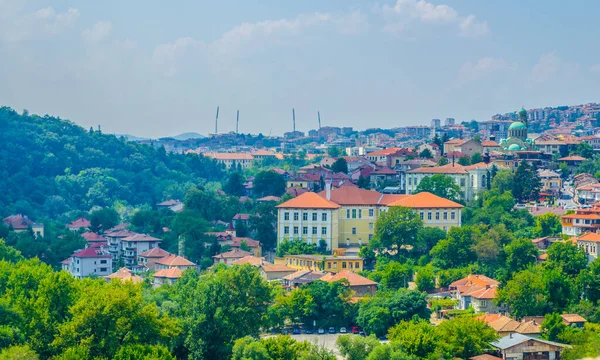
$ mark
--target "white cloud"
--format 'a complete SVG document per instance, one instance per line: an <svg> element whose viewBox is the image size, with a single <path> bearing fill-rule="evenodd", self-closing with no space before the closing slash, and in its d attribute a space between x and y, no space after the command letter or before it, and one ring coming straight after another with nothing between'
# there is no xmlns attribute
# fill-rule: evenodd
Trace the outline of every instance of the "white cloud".
<svg viewBox="0 0 600 360"><path fill-rule="evenodd" d="M86 41L91 42L97 42L101 41L105 39L109 36L112 31L112 23L109 21L99 21L91 28L87 29L83 31L82 36Z"/></svg>
<svg viewBox="0 0 600 360"><path fill-rule="evenodd" d="M478 20L474 15L462 16L453 8L448 5L442 4L437 5L423 0L397 0L394 6L384 5L382 9L388 23L384 25L384 31L398 34L408 29L407 24L413 22L420 22L432 24L450 24L458 26L460 36L477 37L485 35L489 32L489 28L486 22Z"/></svg>
<svg viewBox="0 0 600 360"><path fill-rule="evenodd" d="M460 69L458 75L458 85L462 86L468 83L480 81L492 77L514 72L518 69L516 64L511 64L504 59L492 57L483 57L474 63L472 62L465 62Z"/></svg>
<svg viewBox="0 0 600 360"><path fill-rule="evenodd" d="M4 41L10 43L15 43L24 40L33 39L56 34L72 26L79 16L79 10L70 8L63 12L58 12L52 7L43 8L28 14L24 14L22 8L12 6L8 3L0 3L0 41Z"/></svg>
<svg viewBox="0 0 600 360"><path fill-rule="evenodd" d="M590 70L591 72L600 73L600 64L595 64L590 67Z"/></svg>
<svg viewBox="0 0 600 360"><path fill-rule="evenodd" d="M45 22L45 29L51 33L55 33L70 25L76 21L80 15L79 10L73 8L69 8L66 12L61 13L57 13L52 7L48 7L39 10L32 15L33 18L39 19Z"/></svg>
<svg viewBox="0 0 600 360"><path fill-rule="evenodd" d="M561 60L556 56L552 53L548 53L541 56L539 60L533 67L531 73L531 80L536 83L542 83L547 81L554 77L560 70L561 66Z"/></svg>

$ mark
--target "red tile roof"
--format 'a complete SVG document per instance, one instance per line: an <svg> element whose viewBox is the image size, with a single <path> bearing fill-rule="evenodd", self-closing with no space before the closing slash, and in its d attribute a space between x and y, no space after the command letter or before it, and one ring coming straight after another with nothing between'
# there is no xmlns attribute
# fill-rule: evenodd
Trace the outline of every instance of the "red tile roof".
<svg viewBox="0 0 600 360"><path fill-rule="evenodd" d="M106 242L107 240L108 239L103 236L98 234L90 231L86 232L81 235L86 241L91 242Z"/></svg>
<svg viewBox="0 0 600 360"><path fill-rule="evenodd" d="M132 236L138 234L138 233L128 230L119 230L111 232L106 232L104 235L108 236L106 237L117 238L124 238Z"/></svg>
<svg viewBox="0 0 600 360"><path fill-rule="evenodd" d="M157 271L154 275L155 278L173 278L171 279L177 278L181 278L183 271L178 268L168 268L170 269L165 269Z"/></svg>
<svg viewBox="0 0 600 360"><path fill-rule="evenodd" d="M23 215L12 215L3 219L4 224L9 227L12 226L13 229L18 230L28 229L30 226L34 225L34 222L28 219L28 217Z"/></svg>
<svg viewBox="0 0 600 360"><path fill-rule="evenodd" d="M156 265L157 264L173 267L178 266L195 266L196 264L180 256L174 255L175 254L171 254L156 261Z"/></svg>
<svg viewBox="0 0 600 360"><path fill-rule="evenodd" d="M250 255L234 261L231 263L234 265L238 265L249 264L254 266L266 264L264 265L272 265L272 264L264 260L264 258L260 258Z"/></svg>
<svg viewBox="0 0 600 360"><path fill-rule="evenodd" d="M277 208L295 208L318 209L336 209L340 208L340 205L326 199L313 192L307 192L300 195L295 198L285 202L277 206ZM351 188L349 187L342 187L345 188Z"/></svg>
<svg viewBox="0 0 600 360"><path fill-rule="evenodd" d="M158 247L155 247L139 254L140 257L153 258L163 258L172 254Z"/></svg>
<svg viewBox="0 0 600 360"><path fill-rule="evenodd" d="M122 241L126 241L130 242L134 241L135 242L142 242L157 241L161 241L161 239L156 238L146 234L136 234L129 236L122 239Z"/></svg>
<svg viewBox="0 0 600 360"><path fill-rule="evenodd" d="M211 257L214 258L221 259L234 258L242 258L246 256L249 256L254 255L248 252L235 248L231 250L230 251L219 254Z"/></svg>
<svg viewBox="0 0 600 360"><path fill-rule="evenodd" d="M558 161L584 161L588 159L580 156L574 155L570 156L569 156L558 159Z"/></svg>
<svg viewBox="0 0 600 360"><path fill-rule="evenodd" d="M596 242L600 242L600 234L591 232L590 232L576 238L577 241L582 240L580 241Z"/></svg>
<svg viewBox="0 0 600 360"><path fill-rule="evenodd" d="M86 228L90 226L91 225L90 221L82 217L73 221L69 224L67 226L68 228L73 229Z"/></svg>
<svg viewBox="0 0 600 360"><path fill-rule="evenodd" d="M357 286L379 285L378 283L371 280L353 272L347 270L343 270L335 274L329 273L320 278L320 280L328 282L333 282L345 279L348 281L350 287Z"/></svg>
<svg viewBox="0 0 600 360"><path fill-rule="evenodd" d="M137 275L132 274L132 273L128 268L124 267L107 276L104 277L107 279L117 279L123 281L130 281L134 283L138 283L143 282L143 278Z"/></svg>
<svg viewBox="0 0 600 360"><path fill-rule="evenodd" d="M428 192L423 192L416 194L412 195L399 200L393 203L389 204L389 206L400 206L407 207L415 209L422 208L463 208L463 205L459 204L455 202L438 196Z"/></svg>
<svg viewBox="0 0 600 360"><path fill-rule="evenodd" d="M88 248L81 250L73 255L72 256L72 257L85 258L111 258L111 255L105 253L97 248L93 247L88 247Z"/></svg>
<svg viewBox="0 0 600 360"><path fill-rule="evenodd" d="M282 264L277 264L269 265L264 264L260 266L264 272L294 272L297 270Z"/></svg>

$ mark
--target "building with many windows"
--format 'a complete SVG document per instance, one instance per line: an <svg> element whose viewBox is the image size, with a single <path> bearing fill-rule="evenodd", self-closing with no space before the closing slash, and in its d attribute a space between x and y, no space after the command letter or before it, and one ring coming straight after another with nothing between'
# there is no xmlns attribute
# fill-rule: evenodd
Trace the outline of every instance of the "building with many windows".
<svg viewBox="0 0 600 360"><path fill-rule="evenodd" d="M82 278L90 276L109 276L112 272L112 257L105 246L95 246L86 248L75 253L68 259L62 262L63 268L76 278Z"/></svg>
<svg viewBox="0 0 600 360"><path fill-rule="evenodd" d="M591 208L585 208L579 209L574 213L561 216L562 228L562 233L567 235L576 236L586 232L595 232L600 230L600 206L593 204Z"/></svg>
<svg viewBox="0 0 600 360"><path fill-rule="evenodd" d="M275 264L281 264L297 270L322 271L335 273L346 270L355 271L363 271L363 258L357 256L317 255L287 255L282 258L275 258Z"/></svg>
<svg viewBox="0 0 600 360"><path fill-rule="evenodd" d="M300 239L305 242L319 245L320 240L325 240L330 250L342 247L352 247L366 245L371 240L375 233L375 224L381 212L387 211L390 206L402 206L411 208L420 214L425 226L434 227L447 231L452 227L460 227L462 205L427 192L412 195L384 194L374 191L362 189L355 187L345 186L337 189L323 191L317 194L309 192L303 194L278 206L278 214L277 237L279 243L285 240Z"/></svg>

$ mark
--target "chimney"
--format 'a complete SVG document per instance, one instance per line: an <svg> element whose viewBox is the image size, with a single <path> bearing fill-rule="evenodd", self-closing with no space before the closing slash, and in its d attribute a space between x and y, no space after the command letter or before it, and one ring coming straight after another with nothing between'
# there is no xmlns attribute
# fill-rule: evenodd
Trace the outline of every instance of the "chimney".
<svg viewBox="0 0 600 360"><path fill-rule="evenodd" d="M510 340L511 339L513 338L513 334L511 332L509 335Z"/></svg>
<svg viewBox="0 0 600 360"><path fill-rule="evenodd" d="M331 200L331 194L332 180L330 179L326 179L325 182L326 198L327 200Z"/></svg>

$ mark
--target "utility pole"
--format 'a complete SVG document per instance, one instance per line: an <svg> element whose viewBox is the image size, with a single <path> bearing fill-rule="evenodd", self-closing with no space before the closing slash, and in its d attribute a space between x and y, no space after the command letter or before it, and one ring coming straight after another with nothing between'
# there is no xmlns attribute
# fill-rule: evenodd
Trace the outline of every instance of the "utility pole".
<svg viewBox="0 0 600 360"><path fill-rule="evenodd" d="M217 106L216 114L215 127L215 135L218 134L218 124L219 110L219 106Z"/></svg>

